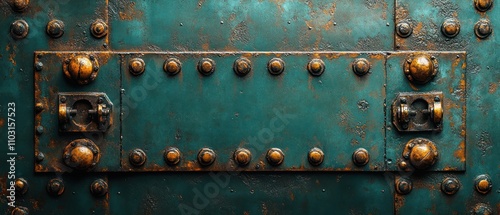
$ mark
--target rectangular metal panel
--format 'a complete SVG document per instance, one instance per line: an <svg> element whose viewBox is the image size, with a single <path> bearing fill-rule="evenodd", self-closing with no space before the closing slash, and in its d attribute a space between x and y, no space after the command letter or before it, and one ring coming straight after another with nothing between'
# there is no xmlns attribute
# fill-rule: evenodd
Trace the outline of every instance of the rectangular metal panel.
<svg viewBox="0 0 500 215"><path fill-rule="evenodd" d="M199 51L203 50L232 51L236 50L253 51L297 51L338 50L342 51L355 50L391 50L393 45L393 28L392 21L393 1L366 1L362 0L338 1L321 0L317 1L259 1L255 0L247 1L188 1L176 0L174 1L158 1L153 4L149 2L110 1L110 17L112 38L111 42L112 46L123 50L138 49L154 51L164 50L177 51Z"/></svg>
<svg viewBox="0 0 500 215"><path fill-rule="evenodd" d="M124 92L123 103L123 151L122 164L125 171L185 171L196 170L203 171L226 170L259 171L305 171L325 170L332 171L380 171L384 169L384 109L385 89L384 54L380 53L336 52L317 53L303 52L279 53L152 53L123 55L122 78ZM233 70L233 62L241 56L246 56L252 63L253 72L244 77L237 76ZM144 167L134 168L129 164L128 155L135 147L144 150L149 157ZM239 148L246 148L252 152L252 160L248 167L239 168L232 159L234 151ZM196 161L199 150L205 147L213 149L217 155L215 164L204 168ZM372 63L371 73L361 77L352 72L352 62L359 57L365 57ZM177 147L183 154L179 166L167 166L162 155L167 147ZM182 63L182 72L174 76L168 76L161 67L168 57L177 57ZM266 159L267 150L274 147L282 150L285 155L284 163L277 167L270 166ZM215 73L205 77L195 69L201 58L212 58L216 64ZM358 148L366 148L370 154L370 162L363 168L353 164L351 155ZM128 70L129 60L140 55L146 64L146 71L140 76L133 76ZM306 67L311 58L323 59L326 69L321 76L316 77L309 74ZM285 63L285 71L280 75L271 75L267 70L267 62L274 57L280 57ZM308 163L307 154L314 147L320 148L325 154L324 162L317 168Z"/></svg>
<svg viewBox="0 0 500 215"><path fill-rule="evenodd" d="M86 138L91 140L99 147L101 159L93 171L105 171L116 170L120 168L120 117L120 57L117 55L112 55L108 53L86 52L35 52L35 63L43 63L43 71L34 71L35 89L35 104L40 103L43 109L39 112L35 113L35 131L39 127L43 128L43 133L36 133L34 146L35 152L42 152L45 156L43 161L35 164L35 172L72 172L74 170L66 165L63 161L64 148L75 139ZM115 120L114 124L105 132L65 132L59 130L58 109L59 111L59 93L71 93L74 92L86 92L90 93L99 92L104 92L114 104L114 110L111 115ZM97 78L91 83L87 85L80 85L67 79L63 72L63 64L72 57L78 55L82 55L86 56L93 55L100 63Z"/></svg>
<svg viewBox="0 0 500 215"><path fill-rule="evenodd" d="M408 160L403 159L403 150L409 140L420 137L428 139L434 142L439 153L437 162L428 170L435 171L461 171L465 170L466 155L465 140L466 133L465 120L466 108L465 104L466 88L466 77L465 73L466 65L466 56L464 52L425 52L425 55L434 56L438 62L439 66L439 71L431 82L424 85L415 84L409 81L403 72L403 67L410 52L397 52L388 56L386 65L387 69L387 100L389 104L396 98L396 94L400 92L410 92L421 93L433 91L438 91L443 93L443 116L442 131L401 132L396 129L392 123L392 119L389 114L386 121L387 129L386 137L387 143L386 149L388 162L387 166L389 170L405 170L398 167L400 162L405 161L409 164ZM391 106L387 105L386 109L387 113L391 113ZM419 55L418 51L415 55Z"/></svg>

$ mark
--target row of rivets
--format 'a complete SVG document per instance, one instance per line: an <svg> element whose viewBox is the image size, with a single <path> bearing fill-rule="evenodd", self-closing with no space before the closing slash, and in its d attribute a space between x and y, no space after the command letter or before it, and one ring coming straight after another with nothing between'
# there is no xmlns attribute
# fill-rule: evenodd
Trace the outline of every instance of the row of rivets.
<svg viewBox="0 0 500 215"><path fill-rule="evenodd" d="M441 183L441 191L448 195L454 195L460 190L461 186L460 182L456 178L452 177L445 177ZM483 174L476 177L474 181L474 186L477 192L482 194L486 194L491 191L492 187L492 183L491 178L487 175ZM402 177L396 180L395 187L396 191L400 194L404 195L410 193L413 187L410 179Z"/></svg>
<svg viewBox="0 0 500 215"><path fill-rule="evenodd" d="M208 166L214 163L216 159L216 155L215 151L209 148L202 148L197 155L197 160L201 166ZM270 148L266 154L266 159L268 163L274 166L277 166L283 163L285 155L281 149L277 148ZM179 149L174 147L168 147L165 151L163 156L166 163L171 166L176 165L181 161L181 153ZM252 158L251 152L247 149L243 148L239 148L233 153L233 158L236 163L241 166L245 166L249 164ZM129 155L129 161L131 165L138 167L144 165L147 159L146 153L141 149L133 149ZM367 150L363 148L359 148L353 153L352 158L353 163L358 166L365 166L369 161L369 154ZM308 154L308 160L310 164L316 166L321 164L324 159L324 154L322 150L315 147L310 150Z"/></svg>
<svg viewBox="0 0 500 215"><path fill-rule="evenodd" d="M459 34L461 25L459 21L455 18L448 18L442 23L441 27L441 31L443 35L449 38L455 37ZM474 29L476 36L481 39L487 38L492 32L490 21L486 19L481 19L475 24ZM396 25L396 32L398 36L402 38L406 38L410 36L413 32L413 28L408 20L403 20Z"/></svg>
<svg viewBox="0 0 500 215"><path fill-rule="evenodd" d="M249 59L243 57L236 60L233 65L233 69L236 74L240 76L244 76L248 74L252 71L252 65ZM197 65L197 70L203 75L208 76L215 72L216 66L215 61L209 58L202 58ZM357 58L352 64L352 69L355 74L361 76L367 74L372 66L366 58ZM166 73L170 75L174 75L182 71L182 63L177 58L169 58L164 63L163 68ZM267 67L269 73L273 75L279 75L285 71L285 62L279 58L273 58L268 62ZM313 59L307 64L307 68L310 74L314 76L320 76L325 70L325 63L320 59ZM140 75L144 72L146 66L144 60L140 58L134 58L129 61L129 72L135 76Z"/></svg>
<svg viewBox="0 0 500 215"><path fill-rule="evenodd" d="M46 188L48 193L53 196L59 196L63 194L65 190L65 186L62 180L58 178L54 178L49 181ZM106 181L102 179L97 179L91 183L90 187L90 191L93 195L97 197L102 196L109 192L108 191L108 185Z"/></svg>
<svg viewBox="0 0 500 215"><path fill-rule="evenodd" d="M15 39L21 39L26 37L29 31L29 27L28 23L24 20L15 20L11 25L10 32L11 36ZM64 22L60 20L55 19L48 22L46 26L46 32L50 37L55 38L59 38L63 36L65 26ZM93 36L97 38L102 38L108 34L108 26L103 20L99 19L92 23L90 27L90 31Z"/></svg>

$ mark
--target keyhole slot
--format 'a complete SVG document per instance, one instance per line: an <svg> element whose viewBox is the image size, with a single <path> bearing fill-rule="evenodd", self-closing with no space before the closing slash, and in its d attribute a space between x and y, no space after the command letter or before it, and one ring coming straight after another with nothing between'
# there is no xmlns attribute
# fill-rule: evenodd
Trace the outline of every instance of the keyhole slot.
<svg viewBox="0 0 500 215"><path fill-rule="evenodd" d="M421 99L416 99L411 105L412 116L414 113L413 119L412 121L416 124L421 125L425 124L429 119L430 118L429 109L429 105L425 100Z"/></svg>
<svg viewBox="0 0 500 215"><path fill-rule="evenodd" d="M77 125L80 126L87 126L92 122L92 118L93 118L92 114L89 114L89 110L93 109L91 102L85 99L82 99L75 102L72 107L73 110L76 110L76 114L72 117L73 122Z"/></svg>

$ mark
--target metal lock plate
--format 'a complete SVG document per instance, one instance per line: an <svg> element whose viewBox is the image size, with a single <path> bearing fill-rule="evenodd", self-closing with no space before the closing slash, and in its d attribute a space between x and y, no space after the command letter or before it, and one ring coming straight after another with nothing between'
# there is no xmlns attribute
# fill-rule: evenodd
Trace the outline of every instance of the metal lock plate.
<svg viewBox="0 0 500 215"><path fill-rule="evenodd" d="M443 102L444 98L442 92L432 92L414 93L408 92L410 93L399 93L398 95L392 104L392 122L398 131L406 132L427 131L442 131L443 109Z"/></svg>
<svg viewBox="0 0 500 215"><path fill-rule="evenodd" d="M58 113L59 121L59 132L106 132L111 125L113 121L112 115L113 105L105 93L81 93L73 92L71 93L59 93L58 97L59 103Z"/></svg>

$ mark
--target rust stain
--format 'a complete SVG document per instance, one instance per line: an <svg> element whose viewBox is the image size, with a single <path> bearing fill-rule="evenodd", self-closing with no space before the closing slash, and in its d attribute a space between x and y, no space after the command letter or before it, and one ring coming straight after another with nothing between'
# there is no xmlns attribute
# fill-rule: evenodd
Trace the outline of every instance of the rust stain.
<svg viewBox="0 0 500 215"><path fill-rule="evenodd" d="M0 118L0 127L3 127L5 123L5 122L4 118Z"/></svg>
<svg viewBox="0 0 500 215"><path fill-rule="evenodd" d="M498 86L497 83L493 82L489 84L489 88L488 92L491 94L495 93L497 89Z"/></svg>
<svg viewBox="0 0 500 215"><path fill-rule="evenodd" d="M295 197L293 193L294 192L290 192L290 198L293 202L295 198Z"/></svg>
<svg viewBox="0 0 500 215"><path fill-rule="evenodd" d="M202 45L202 49L206 51L210 50L209 49L209 43L205 43L203 44Z"/></svg>
<svg viewBox="0 0 500 215"><path fill-rule="evenodd" d="M465 143L463 140L459 145L457 150L454 152L454 156L460 160L461 162L465 162L466 158L465 157Z"/></svg>
<svg viewBox="0 0 500 215"><path fill-rule="evenodd" d="M124 10L119 12L119 16L121 20L129 20L140 19L143 15L143 11L136 10L135 7L135 2L131 2L127 4L125 4Z"/></svg>

